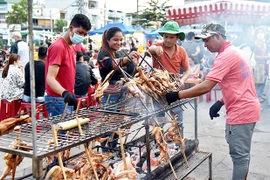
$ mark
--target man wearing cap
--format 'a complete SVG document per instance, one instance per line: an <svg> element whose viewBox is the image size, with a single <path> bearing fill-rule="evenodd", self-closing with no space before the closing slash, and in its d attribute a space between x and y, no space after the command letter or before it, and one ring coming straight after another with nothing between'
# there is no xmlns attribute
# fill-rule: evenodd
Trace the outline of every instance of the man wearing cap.
<svg viewBox="0 0 270 180"><path fill-rule="evenodd" d="M182 40L181 41L185 39L185 35L184 33L180 31L178 23L174 21L170 21L166 23L165 24L162 29L159 33L163 38L163 42L157 43L149 47L149 51L152 55L156 57L156 58L169 73L176 74L180 74L180 68L182 68L184 72L182 77L180 81L182 88L184 87L184 82L188 79L190 72L190 68L189 63L188 56L184 48L181 47L176 44L178 39ZM178 107L177 107L173 109L174 113L174 114L178 114L178 118L177 121L183 129L183 125L182 122L183 118L183 114L182 110ZM158 63L153 58L153 67L158 69L162 69Z"/></svg>
<svg viewBox="0 0 270 180"><path fill-rule="evenodd" d="M247 178L249 168L250 156L250 152L252 136L256 122L260 120L260 104L257 97L254 83L254 79L251 66L248 62L248 60L241 50L232 45L230 42L226 41L226 34L224 27L219 24L208 24L203 27L201 34L195 37L195 38L204 40L205 48L206 46L210 52L218 52L212 68L206 77L206 80L200 84L189 89L177 92L171 92L165 95L169 104L179 99L196 97L208 92L218 83L222 91L222 98L213 105L211 107L209 112L210 118L219 117L218 113L222 106L225 105L226 111L226 127L225 134L227 142L229 145L229 150L233 163L233 171L232 180L242 180Z"/></svg>

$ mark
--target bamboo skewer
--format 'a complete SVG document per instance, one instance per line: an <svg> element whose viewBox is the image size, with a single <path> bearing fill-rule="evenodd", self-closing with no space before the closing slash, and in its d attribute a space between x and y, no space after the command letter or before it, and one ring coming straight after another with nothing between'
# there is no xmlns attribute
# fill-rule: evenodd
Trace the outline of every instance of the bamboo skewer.
<svg viewBox="0 0 270 180"><path fill-rule="evenodd" d="M168 157L167 161L169 164L171 168L175 178L178 179L173 166L172 165L168 152L167 153L167 159ZM160 132L163 142L165 142L166 143L163 132L163 130L161 132L161 134ZM157 123L156 119L154 117L155 122ZM160 126L158 125L161 129L162 129Z"/></svg>
<svg viewBox="0 0 270 180"><path fill-rule="evenodd" d="M175 178L178 179L173 166L172 165L171 160L170 160L168 152L167 153L167 157L168 159L167 160L171 168ZM149 112L149 110L140 97L139 98L143 106L145 107L148 112ZM155 117L153 117L154 120L157 126L162 129L159 124ZM163 142L166 142L164 138L163 131L161 131L161 134L160 132Z"/></svg>
<svg viewBox="0 0 270 180"><path fill-rule="evenodd" d="M78 126L78 130L79 128L80 135L84 135L83 134L80 122L78 118L78 113L77 115L79 108L79 107L81 103L81 99L79 99L78 102L76 112L76 119Z"/></svg>
<svg viewBox="0 0 270 180"><path fill-rule="evenodd" d="M15 155L15 161L13 163L12 176L12 180L15 180L15 175L17 164L16 166L17 158L19 156Z"/></svg>
<svg viewBox="0 0 270 180"><path fill-rule="evenodd" d="M63 119L64 117L65 116L68 105L68 103L66 103L65 106L62 116Z"/></svg>
<svg viewBox="0 0 270 180"><path fill-rule="evenodd" d="M121 152L122 156L122 160L124 165L124 170L128 170L127 164L125 156L124 148L122 140L122 133L120 128L118 128L118 132L120 143ZM129 175L127 172L127 177L129 180Z"/></svg>
<svg viewBox="0 0 270 180"><path fill-rule="evenodd" d="M18 155L15 155L15 161L13 163L12 176L12 180L16 179L15 178L16 169L17 167L16 162L19 162L17 161ZM20 138L21 133L21 129L19 129L17 133L16 139L17 143Z"/></svg>
<svg viewBox="0 0 270 180"><path fill-rule="evenodd" d="M94 164L91 158L91 156L89 152L87 143L84 143L84 145L86 156L88 161L92 167L94 174L96 180L98 180L99 179L97 175L96 168L95 169ZM77 105L76 114L76 118L80 134L81 135L83 135L83 131L82 130L81 125L78 119L78 115L77 115L81 101L80 98Z"/></svg>
<svg viewBox="0 0 270 180"><path fill-rule="evenodd" d="M64 168L62 159L61 154L61 152L59 152L57 153L58 159L58 163L61 169L62 169L64 180L67 180ZM58 146L58 142L57 133L56 129L55 124L52 124L52 132L54 140L55 145Z"/></svg>
<svg viewBox="0 0 270 180"><path fill-rule="evenodd" d="M188 168L189 166L185 153L185 142L184 142L181 134L179 125L177 123L177 127L180 139L181 149L182 154L185 162L187 166Z"/></svg>

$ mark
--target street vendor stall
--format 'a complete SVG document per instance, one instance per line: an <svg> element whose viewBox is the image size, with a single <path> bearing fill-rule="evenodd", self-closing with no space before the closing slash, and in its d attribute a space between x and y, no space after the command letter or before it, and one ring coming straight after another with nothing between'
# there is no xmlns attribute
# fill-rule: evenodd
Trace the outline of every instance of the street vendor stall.
<svg viewBox="0 0 270 180"><path fill-rule="evenodd" d="M177 21L180 26L185 25L197 24L214 21L225 21L235 23L239 22L249 24L269 24L270 7L270 3L266 3L251 1L243 1L221 0L215 1L202 1L194 3L189 3L182 6L176 7L168 7L166 10L166 16L169 20L173 20Z"/></svg>
<svg viewBox="0 0 270 180"><path fill-rule="evenodd" d="M33 117L23 116L10 118L2 121L0 128L0 151L5 152L4 158L6 165L1 175L0 179L5 179L5 177L12 175L12 179L19 178L19 179L32 178L31 175L36 179L50 179L54 180L61 179L117 179L121 178L134 179L164 179L172 175L174 179L181 179L185 177L201 163L205 160L209 158L210 165L209 177L211 180L211 153L198 152L197 117L197 104L194 100L194 108L191 103L194 99L184 99L169 105L165 104L164 95L170 91L177 91L182 90L177 77L170 74L164 69L160 70L150 67L151 71L147 73L139 64L136 68L137 72L132 76L128 75L119 65L118 67L123 74L121 90L125 98L115 103L89 107L69 113L42 119L37 121ZM182 130L179 124L176 122L177 116L170 111L177 106L183 109L187 108L188 104L195 110L194 139L188 139L182 136ZM16 169L24 159L24 157L32 158L32 164L30 164L30 173L20 176L16 173ZM96 91L95 98L97 101L101 98L111 76L112 72L105 79ZM107 144L113 143L114 138L103 137L112 133L119 135L118 139L120 143L118 148L110 148ZM84 146L83 153L77 154L70 156L70 151L80 145ZM131 131L130 126L141 121L145 121L139 128ZM138 133L143 127L146 134L139 138L136 138ZM99 152L99 148L107 148L111 154ZM162 112L166 113L166 117L160 119L155 116ZM94 142L106 142L104 147L96 146ZM136 133L128 143L127 138L132 131ZM166 130L163 125L168 123L171 126ZM141 62L146 61L145 57L141 57ZM155 108L153 104L158 104L160 108ZM180 173L176 173L175 169L181 169ZM77 106L80 107L80 100Z"/></svg>
<svg viewBox="0 0 270 180"><path fill-rule="evenodd" d="M10 176L14 179L50 179L54 180L81 179L127 179L182 179L186 176L205 160L209 158L209 179L212 179L211 164L211 153L198 151L197 116L197 101L193 99L182 99L168 106L163 96L170 91L177 91L181 90L178 79L170 74L165 69L159 70L150 67L151 71L147 73L139 64L136 68L137 72L130 76L118 65L124 77L120 83L121 91L126 97L116 103L88 107L68 113L64 111L62 115L36 120L36 101L31 101L31 117L24 114L1 121L0 128L0 151L6 153L3 158L6 166L2 167L0 179L5 179ZM189 139L182 137L182 129L176 121L177 117L170 111L177 106L183 109L190 107L194 109L194 137ZM30 60L33 56L32 19L32 1L28 0L29 24ZM95 100L99 100L103 96L103 92L108 86L109 75L95 91ZM113 138L103 137L113 133L119 135L118 142L118 148L109 148L108 144L113 142ZM23 173L16 171L17 167L29 157L32 161L23 169ZM31 87L34 87L34 68L33 61L30 61L31 81ZM142 122L140 127L133 130L129 128L137 122ZM160 119L155 116L163 111L166 115L165 119ZM137 134L144 128L146 133L138 139ZM110 153L101 153L100 148L107 148ZM35 88L31 88L31 98L35 97ZM96 145L96 142L106 142L104 146ZM167 123L171 126L166 130L163 123ZM76 149L83 144L83 148L79 153ZM159 104L160 108L154 108L154 104ZM126 139L134 132L130 141ZM146 61L145 57L141 57L141 62ZM71 151L75 148L75 153L71 155ZM80 107L80 99L76 107Z"/></svg>
<svg viewBox="0 0 270 180"><path fill-rule="evenodd" d="M164 179L171 176L175 179L181 179L185 177L201 163L205 160L209 158L210 165L209 177L211 180L211 153L199 152L198 147L197 122L197 102L193 99L184 99L169 105L165 104L164 95L168 92L174 90L182 90L176 77L168 73L165 69L160 70L150 67L151 71L146 73L139 64L136 68L137 72L132 76L128 76L124 70L119 66L124 76L121 88L125 98L115 103L89 107L69 113L65 113L62 115L46 118L36 121L27 116L14 117L2 121L0 128L0 151L5 152L4 158L6 165L0 178L4 180L7 176L12 175L12 179L16 178L23 179L27 178L46 179L50 179L54 180L61 179L117 179L121 178L134 179ZM172 114L171 110L178 106L183 109L187 108L188 104L195 110L194 135L194 139L188 139L182 136L182 130L180 126L176 121L177 115ZM32 158L32 163L28 169L30 169L30 173L20 176L16 173L16 169L24 159L24 157ZM97 101L102 97L104 89L108 86L108 82L110 77L111 72L105 79L96 91L95 98ZM119 135L118 139L120 143L118 148L110 148L107 144L113 143L114 139L104 136L112 133ZM79 146L83 144L84 148L83 153L75 153L75 155L70 155L71 149ZM145 122L140 127L134 130L130 130L131 125L143 121ZM136 138L138 133L143 127L146 133L142 137ZM155 116L162 112L166 113L166 117L160 119ZM111 153L100 153L99 148L107 148ZM133 131L135 134L128 143L127 138ZM104 146L96 146L95 142L106 142ZM165 123L171 126L167 129L163 128ZM154 108L154 104L159 104L160 108ZM141 57L141 62L145 61L145 57ZM77 108L81 105L79 100ZM194 101L194 106L190 103ZM177 174L175 170L179 171Z"/></svg>

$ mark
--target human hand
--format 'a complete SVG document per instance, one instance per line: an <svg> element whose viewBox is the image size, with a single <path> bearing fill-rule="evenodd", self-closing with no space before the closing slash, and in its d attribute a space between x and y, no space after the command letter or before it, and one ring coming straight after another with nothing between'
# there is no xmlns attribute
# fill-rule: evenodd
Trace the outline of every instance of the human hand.
<svg viewBox="0 0 270 180"><path fill-rule="evenodd" d="M221 108L224 104L220 101L219 100L213 104L210 108L209 113L211 119L212 121L214 117L219 117L220 116L218 112L219 112Z"/></svg>
<svg viewBox="0 0 270 180"><path fill-rule="evenodd" d="M65 90L62 94L63 99L64 97L64 102L67 103L69 104L67 105L74 106L74 110L75 108L76 110L77 102L75 95L71 93L70 92Z"/></svg>
<svg viewBox="0 0 270 180"><path fill-rule="evenodd" d="M156 55L159 56L162 54L164 53L162 52L164 52L162 47L160 46L156 46L155 51Z"/></svg>
<svg viewBox="0 0 270 180"><path fill-rule="evenodd" d="M178 92L170 92L166 94L166 99L169 105L174 102L180 99L178 95Z"/></svg>
<svg viewBox="0 0 270 180"><path fill-rule="evenodd" d="M140 54L136 51L132 51L129 55L129 56L133 61L134 62L137 64L140 57Z"/></svg>
<svg viewBox="0 0 270 180"><path fill-rule="evenodd" d="M180 79L179 84L182 89L185 89L185 84L184 80Z"/></svg>

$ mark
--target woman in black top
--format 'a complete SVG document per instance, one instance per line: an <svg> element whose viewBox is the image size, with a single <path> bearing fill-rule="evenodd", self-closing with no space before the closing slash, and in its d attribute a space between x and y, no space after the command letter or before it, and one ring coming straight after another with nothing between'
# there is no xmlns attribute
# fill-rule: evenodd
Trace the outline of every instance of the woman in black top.
<svg viewBox="0 0 270 180"><path fill-rule="evenodd" d="M120 80L120 78L124 77L122 73L119 69L117 65L118 65L129 74L133 73L135 70L135 65L131 63L128 57L124 57L119 51L122 45L123 38L123 34L120 28L116 27L112 27L104 31L102 38L102 46L97 58L99 66L100 74L103 82L107 75L113 70L115 71L112 77L109 81L109 87L104 91L104 95L101 101L101 104L111 103L115 103L119 98L120 94L120 90L115 86L116 82ZM129 56L135 64L136 63L140 55L138 52L134 51L129 54ZM116 147L116 142L109 144L109 147L114 148ZM115 134L111 139L117 139L118 135ZM107 143L106 142L100 144L103 146ZM103 153L107 150L103 148Z"/></svg>
<svg viewBox="0 0 270 180"><path fill-rule="evenodd" d="M117 65L118 64L124 70L129 74L133 73L135 71L135 67L133 63L131 63L128 57L124 57L123 54L119 51L122 45L123 38L123 34L120 28L116 27L112 27L104 32L102 38L102 44L100 52L99 52L97 60L98 60L100 74L102 79L101 81L103 82L107 75L113 70L115 70L115 72L112 77L109 81L109 87L104 92L104 96L101 102L103 104L107 102L115 104L115 100L119 97L119 89L116 88L115 83L120 80L123 76L123 74L119 69ZM138 52L134 51L129 54L129 56L133 61L133 62L137 63L137 59L141 56ZM108 97L108 94L110 94L110 99L107 101Z"/></svg>

